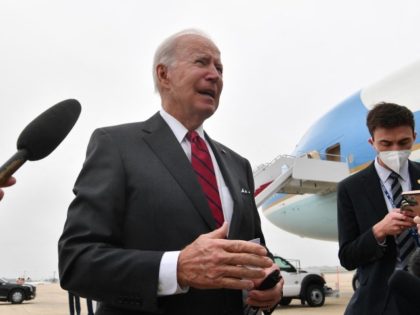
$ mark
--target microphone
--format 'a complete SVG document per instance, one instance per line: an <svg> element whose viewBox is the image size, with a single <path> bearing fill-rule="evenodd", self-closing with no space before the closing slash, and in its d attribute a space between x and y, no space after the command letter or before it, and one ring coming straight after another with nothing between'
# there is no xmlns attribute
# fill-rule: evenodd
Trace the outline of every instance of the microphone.
<svg viewBox="0 0 420 315"><path fill-rule="evenodd" d="M419 278L420 278L420 247L417 247L414 252L415 253L412 253L408 263L408 269L410 273Z"/></svg>
<svg viewBox="0 0 420 315"><path fill-rule="evenodd" d="M50 154L64 139L73 127L79 117L81 110L81 105L76 99L67 99L51 107L42 113L26 126L19 136L17 142L17 152L4 164L0 168L0 185L5 183L12 175L16 171L28 160L33 161L39 160Z"/></svg>
<svg viewBox="0 0 420 315"><path fill-rule="evenodd" d="M409 315L415 315L419 314L420 304L419 296L420 284L420 278L408 272L401 270L397 270L391 276L388 283L391 291L389 293L390 297L392 295L398 307L400 314Z"/></svg>

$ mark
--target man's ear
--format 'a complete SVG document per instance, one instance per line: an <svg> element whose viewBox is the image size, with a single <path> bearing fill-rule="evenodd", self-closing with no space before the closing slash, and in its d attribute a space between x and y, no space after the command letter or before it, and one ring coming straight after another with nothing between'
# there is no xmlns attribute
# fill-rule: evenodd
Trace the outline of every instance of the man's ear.
<svg viewBox="0 0 420 315"><path fill-rule="evenodd" d="M168 67L162 64L158 64L156 67L156 73L158 81L160 86L166 87L168 84Z"/></svg>
<svg viewBox="0 0 420 315"><path fill-rule="evenodd" d="M373 138L372 137L368 139L368 141L373 147L374 142Z"/></svg>

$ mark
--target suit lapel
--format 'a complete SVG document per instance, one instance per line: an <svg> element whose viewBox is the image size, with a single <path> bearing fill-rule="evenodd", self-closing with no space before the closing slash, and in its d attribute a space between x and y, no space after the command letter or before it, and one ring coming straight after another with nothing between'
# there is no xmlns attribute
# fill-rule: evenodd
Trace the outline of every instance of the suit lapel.
<svg viewBox="0 0 420 315"><path fill-rule="evenodd" d="M170 128L162 118L158 112L146 122L143 129L144 135L143 137L145 141L171 174L189 198L194 206L200 214L211 230L215 230L215 221L212 215L206 199L203 193L196 176L186 155Z"/></svg>
<svg viewBox="0 0 420 315"><path fill-rule="evenodd" d="M386 204L385 200L383 196L383 192L380 184L380 180L373 163L367 168L363 177L364 183L367 193L369 199L374 206L377 214L377 219L381 219L388 213ZM420 190L420 182L419 184L420 176L420 166L416 163L409 161L409 172L412 190Z"/></svg>
<svg viewBox="0 0 420 315"><path fill-rule="evenodd" d="M380 221L388 212L386 203L384 198L382 189L380 184L380 180L376 170L373 162L366 170L363 179L368 198L373 205L376 210L374 213L375 218L375 222Z"/></svg>

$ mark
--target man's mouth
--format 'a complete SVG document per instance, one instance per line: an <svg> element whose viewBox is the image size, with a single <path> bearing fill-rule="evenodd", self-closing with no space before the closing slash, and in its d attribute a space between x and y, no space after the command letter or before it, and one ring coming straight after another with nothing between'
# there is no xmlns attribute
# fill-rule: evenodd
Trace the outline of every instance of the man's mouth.
<svg viewBox="0 0 420 315"><path fill-rule="evenodd" d="M213 90L209 89L206 89L198 91L199 94L205 95L209 96L214 99L216 95L216 92Z"/></svg>

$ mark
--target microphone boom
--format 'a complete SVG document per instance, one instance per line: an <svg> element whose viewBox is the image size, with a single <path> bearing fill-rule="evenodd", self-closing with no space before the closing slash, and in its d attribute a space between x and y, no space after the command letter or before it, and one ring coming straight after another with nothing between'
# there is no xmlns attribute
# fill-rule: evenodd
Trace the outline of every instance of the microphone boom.
<svg viewBox="0 0 420 315"><path fill-rule="evenodd" d="M76 99L67 99L53 106L42 113L26 126L19 136L17 143L17 147L18 151L4 164L0 168L0 185L4 184L13 174L22 165L28 160L33 161L41 159L50 154L64 139L71 130L79 117L81 110L81 105Z"/></svg>

